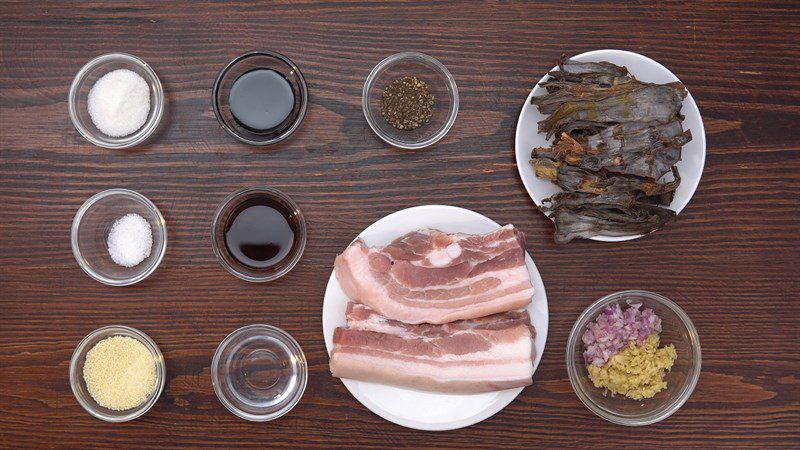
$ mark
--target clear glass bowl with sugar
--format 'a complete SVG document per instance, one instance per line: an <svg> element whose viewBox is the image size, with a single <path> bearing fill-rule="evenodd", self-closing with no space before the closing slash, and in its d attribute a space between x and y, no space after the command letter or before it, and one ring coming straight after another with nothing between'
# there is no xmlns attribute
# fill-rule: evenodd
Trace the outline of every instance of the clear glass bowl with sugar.
<svg viewBox="0 0 800 450"><path fill-rule="evenodd" d="M158 127L164 114L165 102L164 92L160 81L154 70L143 60L133 55L122 53L110 53L96 57L84 65L76 75L72 82L68 96L68 106L70 118L78 132L86 139L93 144L104 148L117 149L129 148L141 144L154 134ZM97 81L105 75L117 69L127 69L141 76L148 84L150 95L150 109L145 123L134 133L121 137L112 137L105 134L97 128L89 113L88 104L89 93Z"/></svg>

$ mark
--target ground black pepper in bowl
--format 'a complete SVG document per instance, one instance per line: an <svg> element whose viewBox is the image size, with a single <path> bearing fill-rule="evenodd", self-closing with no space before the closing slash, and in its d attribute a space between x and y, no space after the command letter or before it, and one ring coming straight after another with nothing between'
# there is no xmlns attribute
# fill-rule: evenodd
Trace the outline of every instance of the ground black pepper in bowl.
<svg viewBox="0 0 800 450"><path fill-rule="evenodd" d="M387 122L395 128L403 130L413 130L430 121L435 101L434 96L430 91L430 86L425 81L413 76L406 76L395 80L384 89L380 104L381 114Z"/></svg>

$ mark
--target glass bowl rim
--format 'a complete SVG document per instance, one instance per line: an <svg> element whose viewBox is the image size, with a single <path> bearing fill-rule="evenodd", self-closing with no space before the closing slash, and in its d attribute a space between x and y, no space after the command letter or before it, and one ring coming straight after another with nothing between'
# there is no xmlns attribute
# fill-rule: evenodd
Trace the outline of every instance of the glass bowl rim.
<svg viewBox="0 0 800 450"><path fill-rule="evenodd" d="M135 328L123 325L107 325L92 331L83 338L76 347L71 357L69 371L70 387L74 396L80 405L94 417L109 422L126 422L137 418L148 412L160 398L166 383L166 366L164 357L155 341L142 331ZM119 336L126 336L139 340L151 353L156 363L156 374L157 378L155 391L149 400L136 407L130 409L128 414L118 416L107 414L95 408L80 395L78 387L80 382L77 378L78 357L94 338L105 333L109 333L108 337Z"/></svg>
<svg viewBox="0 0 800 450"><path fill-rule="evenodd" d="M307 84L301 70L293 61L286 56L278 52L267 50L252 50L243 53L237 56L230 61L219 71L214 83L212 90L212 104L215 116L218 122L228 134L243 143L256 146L266 146L276 144L290 137L300 126L304 120L307 111L308 103L308 93ZM290 67L295 73L299 81L299 90L301 94L300 106L300 110L297 117L289 128L274 138L269 140L263 141L252 140L240 135L234 130L223 120L217 96L224 77L235 65L246 59L258 56L264 56L278 60Z"/></svg>
<svg viewBox="0 0 800 450"><path fill-rule="evenodd" d="M83 271L92 278L101 283L111 286L128 286L142 281L156 270L165 256L168 240L168 233L166 223L160 211L147 197L133 190L120 188L113 188L96 193L84 202L76 213L72 221L70 238L73 255ZM95 271L84 262L78 243L78 233L83 217L90 207L101 200L114 195L120 195L135 199L154 211L163 232L163 243L160 251L148 269L136 276L121 280L115 280L104 276Z"/></svg>
<svg viewBox="0 0 800 450"><path fill-rule="evenodd" d="M281 328L266 324L251 324L240 327L228 334L220 343L215 351L212 361L211 368L212 385L215 393L221 403L233 414L243 419L256 422L264 422L274 420L288 413L299 403L306 389L308 380L308 373L307 360L302 348L293 336ZM293 394L292 399L277 411L269 414L254 414L243 411L235 406L224 394L220 386L220 379L218 373L222 352L237 338L248 331L260 331L260 335L268 335L279 340L290 348L297 359L296 364L301 380Z"/></svg>
<svg viewBox="0 0 800 450"><path fill-rule="evenodd" d="M582 312L573 325L568 338L566 352L566 362L570 383L574 391L583 404L598 416L612 423L629 426L640 426L649 425L665 419L672 415L686 402L693 392L698 382L701 371L702 361L702 354L698 333L692 321L682 308L671 300L659 294L644 290L624 290L607 295L595 301ZM600 310L608 304L620 301L625 296L635 296L641 296L665 306L676 314L687 330L692 351L692 358L694 365L689 368L692 372L680 388L678 395L664 406L653 411L632 417L620 415L594 402L582 388L578 380L579 374L578 369L574 361L575 357L574 350L576 343L583 331L582 323L599 314Z"/></svg>
<svg viewBox="0 0 800 450"><path fill-rule="evenodd" d="M407 51L394 54L385 58L374 67L366 78L362 91L362 110L368 125L379 138L396 147L411 150L424 148L434 144L443 138L453 126L459 110L459 94L455 79L446 67L438 60L424 53ZM377 118L370 112L369 103L369 93L381 72L391 65L404 60L420 60L433 66L443 77L453 100L450 107L448 119L434 135L427 139L416 142L409 142L396 140L382 132L375 122Z"/></svg>
<svg viewBox="0 0 800 450"><path fill-rule="evenodd" d="M254 186L240 189L230 194L220 202L215 212L211 225L211 241L213 251L221 266L233 275L243 280L251 282L266 282L273 281L289 273L299 262L304 252L307 242L307 227L303 213L291 197L278 189L266 186ZM217 243L215 237L216 227L221 224L223 210L232 202L243 196L253 192L263 192L277 197L286 202L296 212L300 226L298 232L300 241L298 245L298 249L295 254L286 266L277 272L266 276L254 276L248 275L239 271L225 260L222 254L222 250Z"/></svg>
<svg viewBox="0 0 800 450"><path fill-rule="evenodd" d="M133 147L145 141L155 133L162 119L165 107L165 97L162 85L158 76L149 64L139 57L126 53L117 52L103 54L92 59L83 66L74 77L69 89L68 100L68 109L71 120L77 131L89 142L100 147L111 149L124 149ZM86 128L78 117L77 99L79 87L88 72L94 69L100 64L114 60L122 60L140 68L150 76L155 87L156 105L150 105L155 108L152 116L148 113L148 119L140 129L130 135L119 138L119 142L112 142L96 135ZM151 80L146 80L149 87Z"/></svg>

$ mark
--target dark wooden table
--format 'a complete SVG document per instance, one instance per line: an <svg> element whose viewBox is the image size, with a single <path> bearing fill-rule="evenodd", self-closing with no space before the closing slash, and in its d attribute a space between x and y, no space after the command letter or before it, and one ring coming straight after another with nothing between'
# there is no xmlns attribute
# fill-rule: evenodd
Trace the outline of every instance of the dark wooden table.
<svg viewBox="0 0 800 450"><path fill-rule="evenodd" d="M147 5L11 1L0 6L0 447L127 446L501 447L630 446L800 446L799 270L800 264L800 6L786 2L623 2L577 3L455 2L313 3L154 2ZM455 204L521 228L547 287L551 329L535 381L505 411L468 429L435 433L409 430L384 421L359 404L330 373L321 330L322 297L335 257L361 229L390 212L418 204ZM599 48L622 48L645 54L668 66L691 89L705 120L709 153L699 190L677 221L651 236L625 243L574 242L563 247L553 244L551 222L535 209L517 175L512 140L520 106L537 79L560 57ZM564 363L565 341L576 316L594 299L630 287L656 291L679 302L697 325L703 347L703 371L694 395L674 416L656 425L635 429L612 425L592 415L571 391ZM76 132L68 118L66 96L73 75L92 57L115 50L137 54L156 68L169 101L162 131L150 144L127 152L93 147ZM456 78L462 99L458 121L444 140L424 151L403 151L387 146L369 130L360 109L362 82L379 59L402 50L421 50L441 60ZM286 329L300 342L308 358L311 379L302 401L289 415L270 423L249 423L230 414L213 394L208 366L218 342L233 329L260 321ZM169 249L159 269L143 283L123 288L106 287L87 277L75 263L69 244L70 223L80 204L96 192L117 186L137 190L158 204L169 226ZM163 395L148 415L129 423L114 425L92 418L76 403L68 384L68 364L74 347L88 332L107 324L129 324L150 334L165 354L168 378ZM251 184L276 186L294 197L307 217L310 234L303 260L290 274L270 284L248 284L224 272L212 253L209 232L213 210L229 192ZM302 128L287 142L270 148L246 147L224 133L212 113L210 91L219 68L247 49L272 49L285 53L303 69L310 90L310 108Z"/></svg>

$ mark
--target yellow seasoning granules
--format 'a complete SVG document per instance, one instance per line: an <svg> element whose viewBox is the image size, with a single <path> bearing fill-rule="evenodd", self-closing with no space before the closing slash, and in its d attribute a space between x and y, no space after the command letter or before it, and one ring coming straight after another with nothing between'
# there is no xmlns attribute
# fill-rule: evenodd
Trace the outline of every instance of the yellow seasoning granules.
<svg viewBox="0 0 800 450"><path fill-rule="evenodd" d="M109 409L121 411L133 408L142 404L155 389L156 379L156 364L152 355L145 345L138 340L127 336L114 336L101 340L87 353L83 371L83 376L90 394L98 404Z"/></svg>
<svg viewBox="0 0 800 450"><path fill-rule="evenodd" d="M664 380L665 372L671 369L676 358L676 351L673 345L668 345L662 348L658 348L660 341L658 334L652 333L642 345L637 345L635 341L631 341L628 347L620 351L610 358L604 366L598 367L591 364L587 366L590 378L596 387L606 388L614 394L622 394L629 398L636 400L653 397L657 393L666 388L668 384Z"/></svg>

